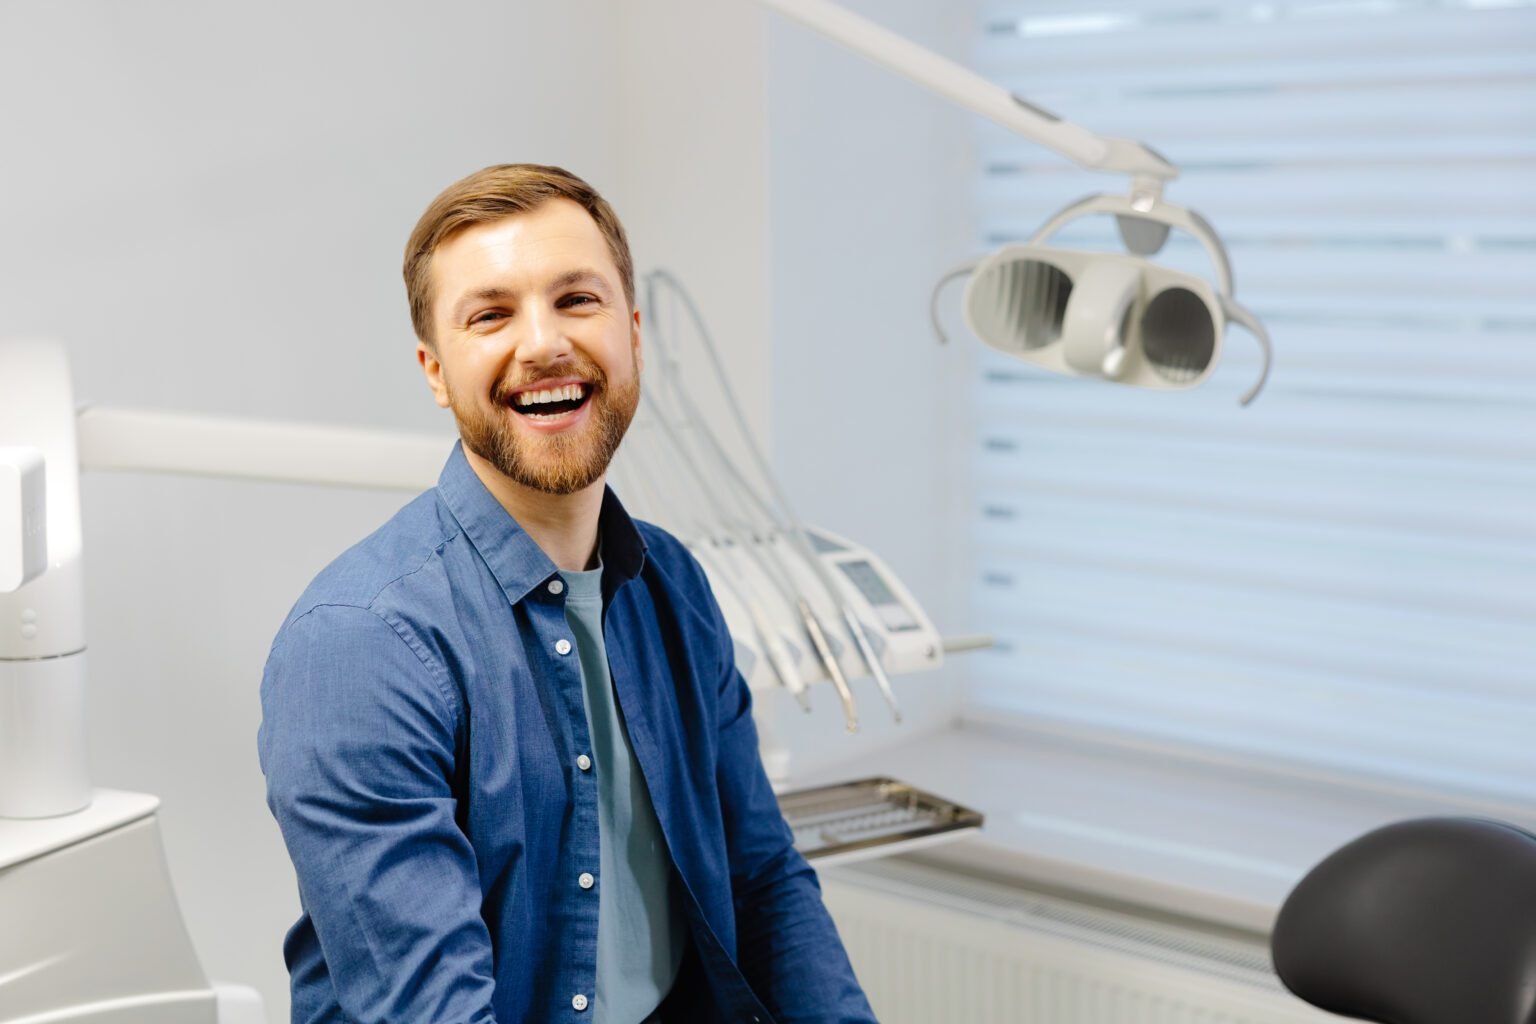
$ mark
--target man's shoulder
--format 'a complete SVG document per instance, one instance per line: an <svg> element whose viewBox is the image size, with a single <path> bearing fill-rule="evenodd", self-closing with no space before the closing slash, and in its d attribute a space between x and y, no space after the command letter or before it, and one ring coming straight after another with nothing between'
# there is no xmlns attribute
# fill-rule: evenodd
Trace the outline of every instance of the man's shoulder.
<svg viewBox="0 0 1536 1024"><path fill-rule="evenodd" d="M378 611L383 604L395 604L394 595L403 588L445 586L448 578L443 565L444 552L463 535L458 525L439 498L435 488L416 497L375 530L345 551L319 572L294 605L284 626L319 608L336 606Z"/></svg>

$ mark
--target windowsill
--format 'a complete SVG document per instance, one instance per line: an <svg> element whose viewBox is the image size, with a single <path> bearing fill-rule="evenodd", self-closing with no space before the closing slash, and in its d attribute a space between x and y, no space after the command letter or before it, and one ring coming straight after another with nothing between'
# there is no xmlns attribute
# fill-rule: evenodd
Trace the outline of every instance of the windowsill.
<svg viewBox="0 0 1536 1024"><path fill-rule="evenodd" d="M980 834L924 851L922 859L993 877L1073 892L1266 935L1287 893L1312 866L1347 841L1388 822L1421 816L1475 814L1481 810L1457 801L1303 777L1293 774L978 723L962 723L795 778L792 788L878 775L890 776L982 812L987 818Z"/></svg>

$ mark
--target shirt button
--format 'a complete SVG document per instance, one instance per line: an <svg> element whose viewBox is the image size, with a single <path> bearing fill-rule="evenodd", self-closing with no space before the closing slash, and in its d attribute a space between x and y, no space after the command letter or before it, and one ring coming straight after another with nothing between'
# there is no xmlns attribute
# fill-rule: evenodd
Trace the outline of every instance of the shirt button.
<svg viewBox="0 0 1536 1024"><path fill-rule="evenodd" d="M563 592L564 588L564 584L562 580L558 579L553 579L548 584L548 591L552 594L557 595Z"/></svg>
<svg viewBox="0 0 1536 1024"><path fill-rule="evenodd" d="M571 650L571 644L569 640L562 638L555 643L555 649L559 655L567 655Z"/></svg>
<svg viewBox="0 0 1536 1024"><path fill-rule="evenodd" d="M584 772L590 770L592 763L591 759L587 754L582 754L577 757L576 762L579 769Z"/></svg>
<svg viewBox="0 0 1536 1024"><path fill-rule="evenodd" d="M577 994L572 999L571 1004L574 1010L579 1012L585 1010L588 1005L588 1000L586 996L582 994Z"/></svg>
<svg viewBox="0 0 1536 1024"><path fill-rule="evenodd" d="M581 888L585 890L591 889L595 883L595 878L590 872L583 872L578 879L578 883Z"/></svg>

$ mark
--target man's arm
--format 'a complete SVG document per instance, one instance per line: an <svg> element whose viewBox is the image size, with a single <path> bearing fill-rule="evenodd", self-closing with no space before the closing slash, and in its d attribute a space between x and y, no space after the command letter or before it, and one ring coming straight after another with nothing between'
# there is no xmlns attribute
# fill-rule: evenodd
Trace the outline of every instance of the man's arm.
<svg viewBox="0 0 1536 1024"><path fill-rule="evenodd" d="M481 893L473 849L455 821L454 768L458 708L443 670L415 652L392 626L366 608L324 604L288 624L275 642L262 683L263 718L258 743L271 806L293 860L305 909L311 917L342 1012L350 1022L418 1021L494 1024L491 943L481 915Z"/></svg>
<svg viewBox="0 0 1536 1024"><path fill-rule="evenodd" d="M836 929L824 905L814 871L793 846L793 835L785 822L762 765L748 687L734 663L734 649L723 617L711 594L709 602L719 641L718 753L717 776L731 868L740 967L755 992L780 1024L873 1024L875 1018L856 979Z"/></svg>

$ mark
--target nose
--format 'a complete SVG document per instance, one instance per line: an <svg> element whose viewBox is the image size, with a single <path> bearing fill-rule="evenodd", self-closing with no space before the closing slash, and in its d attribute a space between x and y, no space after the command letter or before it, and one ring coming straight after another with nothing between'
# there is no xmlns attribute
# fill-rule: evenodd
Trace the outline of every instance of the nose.
<svg viewBox="0 0 1536 1024"><path fill-rule="evenodd" d="M572 344L565 331L558 310L551 305L539 303L529 305L524 311L522 328L517 337L515 357L519 363L529 366L544 366L570 356L572 349Z"/></svg>

